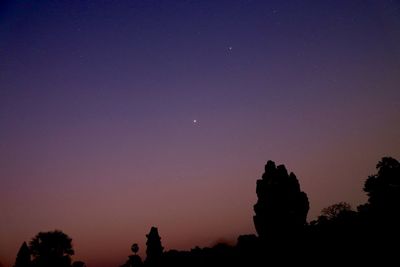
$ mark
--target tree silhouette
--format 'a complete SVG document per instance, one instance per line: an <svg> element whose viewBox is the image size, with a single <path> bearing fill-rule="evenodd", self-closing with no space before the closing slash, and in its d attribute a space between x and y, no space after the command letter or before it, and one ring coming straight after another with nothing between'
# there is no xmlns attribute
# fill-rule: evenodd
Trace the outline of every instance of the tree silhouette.
<svg viewBox="0 0 400 267"><path fill-rule="evenodd" d="M340 202L336 204L334 204L332 205L323 209L322 210L321 212L323 217L324 215L328 220L332 220L344 215L345 214L351 212L352 212L352 210L351 205L346 202Z"/></svg>
<svg viewBox="0 0 400 267"><path fill-rule="evenodd" d="M367 194L369 198L368 201L371 209L375 212L379 212L381 216L384 215L397 215L394 217L399 217L400 205L400 163L396 159L389 157L384 157L376 166L378 173L374 175L368 177L366 181L364 186L364 190Z"/></svg>
<svg viewBox="0 0 400 267"><path fill-rule="evenodd" d="M30 243L30 249L34 259L33 260L34 267L67 267L71 266L71 257L74 253L72 246L72 239L65 234L61 231L55 230L56 231L45 232L41 232L32 239Z"/></svg>
<svg viewBox="0 0 400 267"><path fill-rule="evenodd" d="M360 228L358 215L357 212L353 211L350 204L346 202L340 202L322 209L321 214L316 221L311 222L310 225L319 227L319 231L329 232L331 236L330 239L340 238L343 240L343 236L348 235L351 231L354 236L356 229Z"/></svg>
<svg viewBox="0 0 400 267"><path fill-rule="evenodd" d="M31 255L29 249L29 248L26 242L23 242L23 243L20 248L17 255L14 267L30 267L31 265Z"/></svg>
<svg viewBox="0 0 400 267"><path fill-rule="evenodd" d="M368 255L385 255L385 259L398 261L396 256L398 253L398 247L389 245L398 242L400 236L400 164L396 159L389 157L383 157L376 166L377 170L377 174L368 177L364 185L364 190L368 196L368 203L358 207L359 213L362 220L365 233L369 233L364 238L364 244L380 244L379 247L375 246L370 246L365 248Z"/></svg>
<svg viewBox="0 0 400 267"><path fill-rule="evenodd" d="M131 251L135 254L134 255L130 255L129 254L128 259L125 264L121 265L121 267L139 267L143 265L143 263L141 257L136 253L139 251L139 247L137 243L133 243L131 247Z"/></svg>
<svg viewBox="0 0 400 267"><path fill-rule="evenodd" d="M152 227L149 233L149 234L146 235L147 239L146 245L147 245L146 253L147 257L146 258L145 263L152 266L159 265L163 252L163 248L161 244L161 239L158 233L158 229L156 227Z"/></svg>
<svg viewBox="0 0 400 267"><path fill-rule="evenodd" d="M131 250L134 254L135 256L139 250L139 247L137 243L135 243L131 246Z"/></svg>
<svg viewBox="0 0 400 267"><path fill-rule="evenodd" d="M306 219L309 208L309 202L306 194L300 190L300 186L296 177L292 172L289 175L284 165L279 165L277 168L273 161L268 161L265 167L265 172L260 180L257 180L256 192L258 197L258 201L254 206L255 215L253 219L257 233L261 239L278 234L289 234L303 228L306 223Z"/></svg>
<svg viewBox="0 0 400 267"><path fill-rule="evenodd" d="M301 191L299 181L293 173L288 174L284 165L276 166L273 161L268 161L261 179L257 180L256 192L258 199L254 207L255 214L253 218L258 235L241 235L236 245L218 244L212 247L201 248L197 247L189 251L172 250L165 252L157 228L152 226L147 236L146 260L144 264L138 254L139 246L135 242L131 247L132 253L121 267L131 267L186 266L270 266L308 263L309 265L320 264L317 259L328 258L335 264L342 264L344 260L363 265L379 260L385 266L398 261L398 246L394 245L400 238L400 163L393 158L385 157L377 165L377 174L368 177L364 185L364 190L368 195L368 203L358 207L358 212L353 211L349 203L341 202L324 208L317 220L307 224L306 219L309 208L308 196ZM85 267L85 263L76 260L71 266L71 257L74 253L71 237L58 230L51 232L41 232L30 241L30 248L24 241L17 255L14 267ZM315 262L309 256L311 251L316 255ZM358 248L359 252L355 252L353 248Z"/></svg>
<svg viewBox="0 0 400 267"><path fill-rule="evenodd" d="M377 174L368 177L364 185L364 190L368 196L368 203L358 208L365 223L365 232L369 234L364 236L365 243L369 246L365 248L367 255L378 255L375 257L380 259L384 258L388 262L399 262L398 257L398 246L392 244L397 244L400 237L400 164L396 159L391 157L383 157L376 166ZM374 246L370 244L379 244L379 246ZM381 265L390 265L383 262Z"/></svg>

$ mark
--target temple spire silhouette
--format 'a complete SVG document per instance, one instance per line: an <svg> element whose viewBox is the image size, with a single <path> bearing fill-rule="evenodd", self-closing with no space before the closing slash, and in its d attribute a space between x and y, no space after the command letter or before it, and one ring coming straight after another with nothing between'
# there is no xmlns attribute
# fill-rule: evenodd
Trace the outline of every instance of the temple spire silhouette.
<svg viewBox="0 0 400 267"><path fill-rule="evenodd" d="M159 266L163 252L163 248L161 244L161 239L159 235L158 230L156 227L152 227L149 233L149 234L146 235L147 239L146 246L147 244L146 254L147 256L145 261L146 265L153 266Z"/></svg>
<svg viewBox="0 0 400 267"><path fill-rule="evenodd" d="M269 160L265 166L265 172L262 176L262 179L257 180L256 190L258 201L254 206L255 216L253 217L256 230L260 239L265 239L274 235L281 234L289 234L304 227L306 223L306 219L309 208L309 204L307 195L301 191L299 183L294 173L288 173L284 165L280 165L276 167L275 162Z"/></svg>

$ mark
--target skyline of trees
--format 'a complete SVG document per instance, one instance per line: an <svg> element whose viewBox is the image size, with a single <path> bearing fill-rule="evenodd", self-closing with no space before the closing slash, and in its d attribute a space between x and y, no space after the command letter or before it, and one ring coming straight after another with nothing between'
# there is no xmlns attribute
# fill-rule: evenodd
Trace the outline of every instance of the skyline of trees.
<svg viewBox="0 0 400 267"><path fill-rule="evenodd" d="M146 250L146 258L143 262L138 254L139 246L134 242L131 247L132 255L128 255L128 260L120 267L152 266L202 266L217 263L221 265L239 263L256 267L260 263L270 263L283 258L288 252L296 256L297 261L305 261L304 252L308 249L327 257L333 252L346 251L351 251L354 246L362 248L368 254L342 254L354 259L367 261L383 256L395 260L396 246L391 247L383 241L389 236L393 241L398 241L400 234L399 226L400 220L400 164L396 159L389 157L383 157L376 166L377 173L368 177L365 182L363 190L368 194L368 202L358 206L356 212L347 202L339 202L331 205L321 210L321 214L317 219L307 223L306 218L309 207L307 195L301 191L299 183L294 173L288 173L284 165L276 166L273 161L268 161L261 179L257 180L256 186L257 202L254 206L254 224L258 235L239 235L237 244L233 246L218 244L210 248L195 248L189 251L164 250L157 227L152 227L147 235ZM23 242L17 254L14 267L87 267L83 261L72 261L74 251L71 238L66 234L58 230L38 233L29 243ZM293 258L284 258L289 262ZM280 239L286 241L279 244Z"/></svg>

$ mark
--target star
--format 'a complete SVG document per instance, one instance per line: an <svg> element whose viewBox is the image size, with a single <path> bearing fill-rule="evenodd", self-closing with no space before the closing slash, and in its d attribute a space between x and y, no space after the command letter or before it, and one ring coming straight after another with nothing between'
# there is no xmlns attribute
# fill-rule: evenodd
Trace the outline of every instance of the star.
<svg viewBox="0 0 400 267"><path fill-rule="evenodd" d="M228 49L230 51L232 51L233 47L231 46L229 46Z"/></svg>
<svg viewBox="0 0 400 267"><path fill-rule="evenodd" d="M196 124L197 122L196 118L195 120L194 118L193 123Z"/></svg>

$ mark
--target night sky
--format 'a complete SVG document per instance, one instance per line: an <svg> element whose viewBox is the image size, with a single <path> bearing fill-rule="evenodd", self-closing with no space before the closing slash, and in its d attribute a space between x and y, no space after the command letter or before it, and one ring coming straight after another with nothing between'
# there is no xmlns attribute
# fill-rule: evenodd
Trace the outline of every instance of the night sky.
<svg viewBox="0 0 400 267"><path fill-rule="evenodd" d="M239 234L255 233L252 217L256 196L256 181L263 173L264 164L270 159L294 172L310 201L309 220L315 219L323 207L345 200L354 207L366 201L363 184L368 175L375 174L375 164L385 155L400 159L400 2L383 0L349 1L153 1L21 1L1 1L0 8L0 261L6 267L11 267L22 242L28 241L40 231L62 230L72 238L76 254L73 259L85 261L89 267L116 267L126 261L132 243L139 243L141 256L145 251L145 236L153 225L158 227L165 249L188 249L197 245L208 246L220 241L234 242Z"/></svg>

